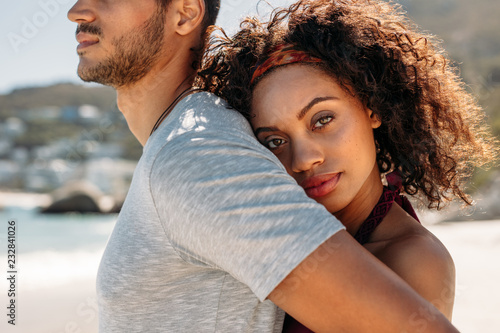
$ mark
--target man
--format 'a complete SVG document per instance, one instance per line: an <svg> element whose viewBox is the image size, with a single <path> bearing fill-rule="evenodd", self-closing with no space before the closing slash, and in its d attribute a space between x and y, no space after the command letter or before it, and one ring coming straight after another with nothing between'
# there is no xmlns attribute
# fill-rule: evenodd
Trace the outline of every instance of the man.
<svg viewBox="0 0 500 333"><path fill-rule="evenodd" d="M324 208L307 197L304 192L286 173L275 157L256 141L248 124L236 112L226 109L222 101L207 93L190 91L206 27L214 22L219 4L217 0L79 0L68 14L71 21L78 23L77 36L80 61L78 72L82 79L109 85L116 89L118 106L125 116L131 130L144 147L130 190L102 259L97 280L101 332L281 332L284 314L277 305L317 332L341 331L352 332L457 332L448 321L393 273L357 244Z"/></svg>

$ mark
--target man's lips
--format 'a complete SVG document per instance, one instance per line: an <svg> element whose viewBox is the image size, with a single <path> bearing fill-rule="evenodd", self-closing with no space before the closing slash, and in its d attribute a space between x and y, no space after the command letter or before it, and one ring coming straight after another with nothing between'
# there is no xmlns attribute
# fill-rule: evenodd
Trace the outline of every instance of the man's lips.
<svg viewBox="0 0 500 333"><path fill-rule="evenodd" d="M306 179L300 184L304 189L307 195L312 198L318 198L326 195L333 191L337 185L341 175L341 173L330 173L332 174L327 174L315 176Z"/></svg>
<svg viewBox="0 0 500 333"><path fill-rule="evenodd" d="M80 32L76 35L76 39L79 44L77 48L78 50L95 44L99 42L99 38L97 36L85 33Z"/></svg>

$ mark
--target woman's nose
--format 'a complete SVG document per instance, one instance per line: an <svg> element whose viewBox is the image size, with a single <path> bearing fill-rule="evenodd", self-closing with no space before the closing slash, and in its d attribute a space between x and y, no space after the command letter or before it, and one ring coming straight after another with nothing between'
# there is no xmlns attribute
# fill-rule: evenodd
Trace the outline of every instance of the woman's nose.
<svg viewBox="0 0 500 333"><path fill-rule="evenodd" d="M324 162L324 155L320 144L312 140L300 139L302 140L297 140L293 143L292 158L292 172L297 173L308 171L315 167L315 166L320 165Z"/></svg>

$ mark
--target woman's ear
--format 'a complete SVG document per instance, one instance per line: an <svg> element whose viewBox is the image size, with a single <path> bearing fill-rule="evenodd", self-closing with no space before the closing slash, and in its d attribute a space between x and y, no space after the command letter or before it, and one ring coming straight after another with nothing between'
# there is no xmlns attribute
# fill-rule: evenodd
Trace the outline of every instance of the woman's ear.
<svg viewBox="0 0 500 333"><path fill-rule="evenodd" d="M205 0L176 0L171 8L177 11L177 15L176 16L178 20L176 26L176 32L180 35L187 35L194 31L201 26L205 15Z"/></svg>
<svg viewBox="0 0 500 333"><path fill-rule="evenodd" d="M382 123L379 116L370 109L367 108L366 110L370 119L371 125L373 129L375 129L381 126Z"/></svg>

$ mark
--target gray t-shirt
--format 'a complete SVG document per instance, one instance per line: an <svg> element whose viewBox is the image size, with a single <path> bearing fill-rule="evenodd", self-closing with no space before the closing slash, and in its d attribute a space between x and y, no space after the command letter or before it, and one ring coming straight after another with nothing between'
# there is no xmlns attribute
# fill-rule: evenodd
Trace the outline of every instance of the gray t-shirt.
<svg viewBox="0 0 500 333"><path fill-rule="evenodd" d="M103 256L97 278L100 332L281 332L284 313L266 298L270 293L293 269L327 239L344 227L322 206L308 198L275 157L256 140L247 121L237 112L227 109L223 101L207 92L193 94L181 101L148 141L136 169L129 192Z"/></svg>

